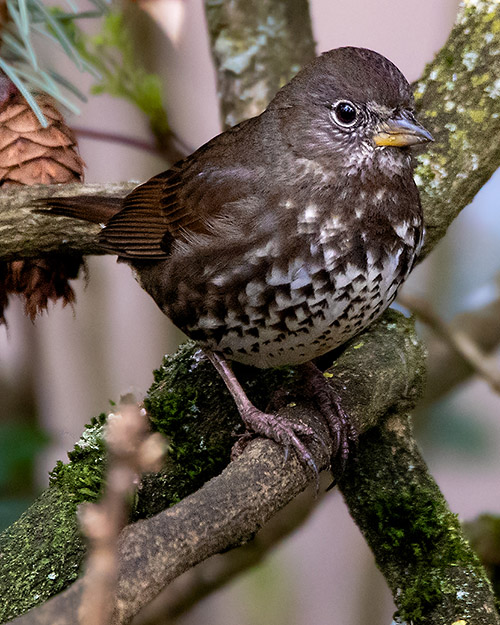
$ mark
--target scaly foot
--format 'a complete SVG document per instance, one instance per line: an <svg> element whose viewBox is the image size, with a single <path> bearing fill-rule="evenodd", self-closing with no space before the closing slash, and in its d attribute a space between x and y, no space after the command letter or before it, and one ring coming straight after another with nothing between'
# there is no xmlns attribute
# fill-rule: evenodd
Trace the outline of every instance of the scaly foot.
<svg viewBox="0 0 500 625"><path fill-rule="evenodd" d="M244 435L236 444L234 451L237 452L242 450L249 438L252 438L252 433L263 436L272 440L283 446L285 450L285 459L288 457L289 449L293 448L302 464L308 466L317 478L318 470L313 458L309 450L300 437L316 438L321 443L323 443L320 438L313 429L302 423L293 423L289 419L273 414L265 413L259 410L254 405L250 404L245 411L241 413L242 418L250 432Z"/></svg>
<svg viewBox="0 0 500 625"><path fill-rule="evenodd" d="M285 457L287 457L290 448L295 450L302 464L310 468L318 480L318 470L311 453L308 448L301 439L301 437L316 438L323 446L324 443L315 431L307 425L299 423L294 423L285 418L278 415L266 413L259 410L251 403L236 377L229 363L219 354L213 352L205 351L208 357L221 376L234 399L242 418L250 432L243 435L233 448L233 457L241 453L249 439L252 438L252 432L270 439L284 446L285 450Z"/></svg>
<svg viewBox="0 0 500 625"><path fill-rule="evenodd" d="M336 390L328 383L323 374L313 363L306 363L302 367L306 384L305 388L307 393L316 404L327 424L333 440L333 448L331 460L332 471L336 479L340 478L345 469L348 460L356 448L358 440L358 434L343 407L340 396Z"/></svg>

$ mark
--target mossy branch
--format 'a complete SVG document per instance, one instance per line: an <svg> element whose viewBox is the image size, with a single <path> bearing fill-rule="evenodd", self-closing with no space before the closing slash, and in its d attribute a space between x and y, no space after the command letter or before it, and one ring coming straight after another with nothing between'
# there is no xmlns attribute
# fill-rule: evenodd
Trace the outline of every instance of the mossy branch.
<svg viewBox="0 0 500 625"><path fill-rule="evenodd" d="M420 158L416 172L425 213L426 229L425 245L421 258L425 257L444 235L450 223L472 199L500 165L500 4L494 0L463 0L457 22L446 44L425 71L421 79L414 85L417 109L420 118L436 140Z"/></svg>
<svg viewBox="0 0 500 625"><path fill-rule="evenodd" d="M357 462L353 462L339 485L352 512L365 533L392 588L399 587L396 600L403 614L415 615L420 610L437 616L433 623L447 623L437 615L452 614L458 618L463 614L460 590L468 590L469 608L481 623L494 624L492 594L476 558L465 543L456 520L448 510L417 451L405 415L419 397L424 373L422 347L415 334L412 320L390 310L369 331L352 340L327 373L337 389L341 389L343 404L361 431L369 433L361 439ZM114 623L125 623L170 581L201 560L249 540L272 515L302 490L311 479L293 456L285 463L281 448L269 441L258 439L235 462L193 494L184 496L198 487L200 481L217 474L227 459L231 444L230 427L239 420L223 384L192 343L187 345L165 362L147 399L156 428L170 433L172 448L168 471L147 478L136 502L136 513L150 514L183 497L182 501L164 511L129 527L122 537L119 597ZM25 533L31 533L33 519L18 520L18 537L0 545L9 563L0 577L6 590L19 583L28 570L40 583L30 588L30 593L51 595L52 586L66 573L64 541L57 540L58 561L48 557L55 547L51 542L55 531L48 516L44 522L43 541L22 551ZM15 623L74 623L85 576L66 590ZM57 477L52 489L52 516L60 524L59 506L67 514L68 500L75 507L85 466L94 464L95 457L92 453L72 465L73 479ZM301 400L294 372L286 374L291 407L284 409L289 418L303 421L325 436L325 426L313 405ZM277 388L282 387L285 377L263 371L257 380L252 371L240 372L254 401L263 405ZM312 448L318 467L327 468L328 452L313 443ZM90 447L102 452L97 443L101 430L97 422L95 436L86 436ZM75 533L75 517L70 513L64 522L69 534ZM465 586L465 578L470 579L473 571L475 583ZM3 596L6 607L10 605L9 592ZM57 527L57 536L64 536L63 526ZM193 448L203 450L193 458ZM73 539L67 547L76 548ZM420 575L429 566L428 575Z"/></svg>
<svg viewBox="0 0 500 625"><path fill-rule="evenodd" d="M457 623L473 623L477 625L494 625L500 622L490 584L486 582L483 567L465 539L457 515L451 513L437 485L431 476L413 438L409 417L402 411L395 411L365 436L359 450L358 461L350 466L339 485L352 516L362 531L391 590L398 609L398 616L406 623L431 623L435 625L451 625Z"/></svg>

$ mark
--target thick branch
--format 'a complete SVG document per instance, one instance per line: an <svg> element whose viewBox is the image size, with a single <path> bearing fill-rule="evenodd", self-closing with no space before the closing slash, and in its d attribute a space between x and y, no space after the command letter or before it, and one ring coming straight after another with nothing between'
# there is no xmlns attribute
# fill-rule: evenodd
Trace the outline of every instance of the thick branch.
<svg viewBox="0 0 500 625"><path fill-rule="evenodd" d="M311 485L274 516L269 521L256 535L252 540L234 549L207 559L180 576L165 588L157 598L139 612L133 620L133 625L162 625L170 622L186 613L197 603L236 578L262 562L276 546L303 525L323 500L332 477L325 472L320 482L319 492L315 492L315 486Z"/></svg>
<svg viewBox="0 0 500 625"><path fill-rule="evenodd" d="M278 2L274 0L233 0L227 3L216 0L204 0L217 76L219 98L221 105L221 113L224 126L229 127L247 118L260 114L280 87L291 79L304 64L315 56L313 35L307 0L290 0Z"/></svg>
<svg viewBox="0 0 500 625"><path fill-rule="evenodd" d="M279 509L304 488L311 478L298 463L293 455L285 463L282 450L271 441L259 440L250 445L240 458L199 490L168 510L130 527L124 536L121 546L124 561L119 583L119 602L117 622L123 622L156 594L163 586L189 567L210 555L246 541ZM357 338L335 362L332 371L335 382L341 389L344 404L362 432L366 430L403 397L405 402L412 404L422 381L422 348L415 336L412 322L393 312L389 312L370 331ZM207 440L205 426L214 427L214 419L228 403L227 393L208 361L200 361L194 346L184 349L167 361L166 367L157 377L150 401L153 421L161 419L171 435L172 455L182 467L187 463L182 450L205 444L208 457L220 454L220 446L225 443L227 455L231 445L230 424L237 416L234 412L217 424L214 438ZM83 582L79 581L20 622L72 623ZM29 571L30 577L40 553L27 563L27 555L18 553L22 542L22 527L18 527L19 543L11 543L2 563L2 586L7 589ZM327 436L324 423L311 405L297 401L296 407L286 409L287 416L306 422L323 436ZM187 421L178 415L181 398L186 402L184 410L193 414L192 424L198 422L198 432L191 431L192 445L181 437ZM311 441L317 467L328 467L328 452ZM260 393L265 383L265 376L256 381L250 370L251 389ZM157 506L150 483L146 488L144 505ZM157 479L156 490L168 489L169 478L161 474ZM32 588L31 593L46 592L46 576L40 576L41 588ZM207 466L203 479L218 471L218 467ZM191 460L185 473L197 474ZM9 557L10 549L16 554L15 567ZM174 489L184 480L176 474ZM197 478L191 478L192 488L197 486ZM67 492L67 499L74 499L73 493ZM55 531L46 527L48 537ZM147 546L153 538L155 549ZM196 414L204 414L201 424ZM9 605L8 594L4 599L4 605ZM60 524L59 516L54 509L54 516ZM369 375L376 367L377 376ZM59 552L60 559L64 562L64 553ZM197 398L194 405L189 398ZM64 567L56 572L64 574Z"/></svg>
<svg viewBox="0 0 500 625"><path fill-rule="evenodd" d="M462 615L461 590L467 590L470 612L478 615L477 623L497 624L492 612L493 600L487 583L475 557L465 544L458 525L448 510L417 452L409 428L394 413L388 425L361 439L357 462L353 463L340 485L351 509L364 530L375 552L381 554L379 565L389 580L402 610L421 608L436 617L432 623L445 624L443 614ZM270 441L258 439L247 447L244 453L218 476L171 508L126 529L120 544L121 565L117 608L113 623L126 623L168 583L188 568L210 556L247 541L273 515L305 487L310 479L294 456L284 463L282 450ZM422 383L422 349L413 331L413 324L396 313L388 312L383 320L355 340L335 362L331 370L336 387L341 389L343 403L361 430L365 432L393 408L402 413L414 404ZM74 623L84 583L83 577L67 590L15 623ZM171 388L172 379L166 370L164 380L158 380L155 392L157 404L200 383L207 389L206 372L198 372L199 367L209 367L192 350L188 361L168 364L178 373L178 391ZM324 423L311 405L298 401L296 406L284 409L287 416L309 425L322 435L326 435ZM311 448L318 466L324 468L329 463L326 450L312 442ZM215 376L209 402L215 408L218 392L224 392ZM412 532L411 548L401 537L401 523ZM389 461L383 488L374 488L372 479L382 480L382 469ZM434 567L426 576L416 575L423 562ZM200 388L199 405L203 410L205 398ZM473 571L475 583L467 585L466 579ZM412 576L402 576L403 567L414 572ZM159 477L158 489L166 484L164 478ZM422 596L415 606L415 592ZM383 520L384 532L376 531ZM376 366L377 376L370 375ZM373 521L377 513L379 526ZM422 549L427 559L422 561ZM439 584L435 576L439 569Z"/></svg>
<svg viewBox="0 0 500 625"><path fill-rule="evenodd" d="M39 257L47 254L58 253L103 254L97 243L97 237L100 231L100 226L82 221L35 212L37 200L53 197L65 197L79 195L99 195L123 197L135 187L135 183L124 183L110 184L78 184L22 186L11 188L0 193L0 260L9 260L30 257Z"/></svg>
<svg viewBox="0 0 500 625"><path fill-rule="evenodd" d="M153 425L169 436L171 451L166 471L158 475L147 476L140 490L136 508L141 517L150 516L191 493L220 472L227 463L234 438L231 433L240 420L234 405L221 380L207 360L201 360L195 344L187 344L167 360L155 376L156 381L150 391L147 402ZM74 563L84 550L81 541L77 540L76 506L91 490L98 496L99 485L94 468L102 465L102 426L98 422L85 434L85 445L77 449L69 466L58 471L52 486L16 523L0 536L0 586L2 590L0 617L8 618L47 598L76 577L76 567L67 565L68 561ZM416 397L415 382L421 380L423 373L423 354L411 321L389 310L370 330L354 340L333 365L331 380L338 384L345 406L361 431L373 426L393 404L410 395ZM250 396L258 405L265 406L274 392L285 385L294 401L297 390L297 378L289 372L262 371L257 377L254 369L244 369L238 373ZM272 456L272 470L266 475L271 484L263 483L262 489L274 488L275 474L289 473L293 474L283 497L288 500L311 478L292 462L284 463L281 451ZM314 427L324 434L324 427L311 406L302 405L290 412L315 420ZM254 484L254 461L239 465L245 483ZM245 518L236 501L225 506L226 513L244 524ZM255 485L252 491L252 505L259 511L261 492ZM327 466L327 455L319 448L317 462L319 468ZM228 544L238 544L238 536L228 536ZM243 526L242 533L251 534L256 528ZM239 491L239 483L234 483L233 494ZM272 451L276 448L271 442L265 442ZM32 537L35 525L37 529L35 542ZM196 514L192 524L200 522ZM185 536L193 536L187 528Z"/></svg>
<svg viewBox="0 0 500 625"><path fill-rule="evenodd" d="M415 85L416 102L419 116L437 141L419 158L417 173L425 214L426 232L425 246L421 258L425 257L444 235L451 222L472 199L500 165L500 40L497 30L500 19L500 4L495 0L477 1L465 0L458 20L446 44Z"/></svg>
<svg viewBox="0 0 500 625"><path fill-rule="evenodd" d="M451 513L436 483L430 474L413 438L408 417L401 413L392 415L366 435L358 455L358 462L351 464L339 485L351 514L363 533L392 591L400 618L406 623L431 623L435 625L450 625L454 623L473 623L477 625L500 625L500 616L496 609L494 596L488 583L484 584L484 570L463 535L457 516Z"/></svg>

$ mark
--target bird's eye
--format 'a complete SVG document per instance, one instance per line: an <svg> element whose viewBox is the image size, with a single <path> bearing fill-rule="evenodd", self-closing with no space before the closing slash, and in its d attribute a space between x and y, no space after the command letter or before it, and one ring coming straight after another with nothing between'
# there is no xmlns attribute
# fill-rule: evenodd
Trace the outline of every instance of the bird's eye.
<svg viewBox="0 0 500 625"><path fill-rule="evenodd" d="M358 112L356 108L351 102L347 101L340 101L335 103L332 109L332 116L335 122L339 125L343 127L351 127L357 122Z"/></svg>

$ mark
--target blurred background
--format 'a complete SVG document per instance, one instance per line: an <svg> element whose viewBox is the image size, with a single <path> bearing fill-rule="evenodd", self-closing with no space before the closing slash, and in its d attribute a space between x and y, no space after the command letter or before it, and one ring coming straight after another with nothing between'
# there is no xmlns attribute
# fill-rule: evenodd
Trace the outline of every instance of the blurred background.
<svg viewBox="0 0 500 625"><path fill-rule="evenodd" d="M0 327L0 485L3 489L0 512L1 527L10 524L47 483L47 472L71 449L90 417L108 409L111 401L130 391L143 396L152 381L152 370L160 365L163 354L174 350L182 337L136 284L127 266L117 265L113 257L89 258L89 280L76 282L77 302L74 308L57 305L33 324L23 315L21 302L13 301L7 311L8 328ZM363 539L350 518L339 493L334 490L325 497L307 524L271 554L265 563L206 600L178 622L186 625L260 624L321 625L389 624L394 610L390 594ZM437 402L420 410L415 419L416 430L428 464L453 509L464 520L485 512L500 513L500 399L481 379L474 378ZM202 0L149 0L168 17L163 30L138 9L134 23L148 69L163 78L164 98L171 126L184 143L194 149L221 131L215 81ZM377 50L397 64L409 80L415 80L449 36L457 11L458 0L394 0L335 2L328 0L309 0L318 53L342 45L359 45ZM497 297L497 278L500 262L500 221L498 217L499 175L490 181L454 223L444 241L414 273L404 290L425 297L446 321L458 313L478 307ZM167 167L161 158L143 149L81 137L79 145L87 166L86 182L143 180ZM75 128L114 132L142 140L152 141L145 118L131 105L105 95L91 97L80 115L67 120ZM85 90L91 79L82 74L80 88Z"/></svg>

